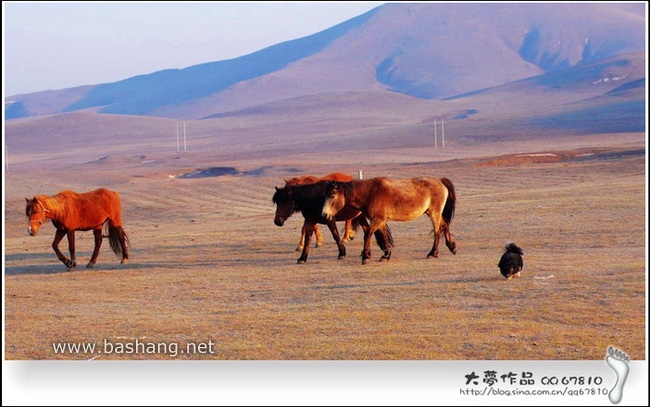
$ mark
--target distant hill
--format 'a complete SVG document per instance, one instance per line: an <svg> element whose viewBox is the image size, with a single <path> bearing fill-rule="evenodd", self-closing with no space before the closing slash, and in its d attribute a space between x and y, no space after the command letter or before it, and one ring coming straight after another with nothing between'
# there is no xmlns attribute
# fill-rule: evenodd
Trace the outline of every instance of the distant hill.
<svg viewBox="0 0 650 407"><path fill-rule="evenodd" d="M633 88L645 87L645 4L638 3L398 3L383 5L364 14L311 36L278 44L235 59L205 63L181 69L170 69L128 78L117 82L11 96L5 99L5 119L15 119L75 112L185 119L217 117L258 107L258 112L298 98L344 92L392 92L423 100L447 100L452 111L469 99L467 111L473 112L494 103L498 95L520 95L523 101L514 105L533 110L535 102L545 104L539 95L545 93L568 103L577 103L576 99L600 97L600 102L583 107L590 110L616 97L615 87L624 92L627 83ZM618 104L622 111L639 109L639 98L630 105Z"/></svg>

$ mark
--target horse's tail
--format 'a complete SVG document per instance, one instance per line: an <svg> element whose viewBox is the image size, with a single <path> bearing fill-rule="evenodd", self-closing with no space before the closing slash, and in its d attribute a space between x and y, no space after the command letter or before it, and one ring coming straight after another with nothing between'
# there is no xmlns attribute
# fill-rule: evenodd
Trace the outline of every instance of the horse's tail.
<svg viewBox="0 0 650 407"><path fill-rule="evenodd" d="M112 250L116 255L121 256L127 251L127 248L122 246L123 241L125 245L129 243L129 239L127 235L122 226L115 226L109 219L105 224L106 233L109 239L110 246Z"/></svg>
<svg viewBox="0 0 650 407"><path fill-rule="evenodd" d="M441 178L441 181L448 191L448 196L444 206L442 216L448 226L451 222L455 214L456 198L455 187L451 180L445 178Z"/></svg>
<svg viewBox="0 0 650 407"><path fill-rule="evenodd" d="M352 230L356 233L360 225L360 220L363 215L360 215L351 220L351 224Z"/></svg>
<svg viewBox="0 0 650 407"><path fill-rule="evenodd" d="M388 224L384 224L381 228L377 229L374 233L375 238L378 244L382 250L386 250L390 251L394 246L394 242L391 231Z"/></svg>

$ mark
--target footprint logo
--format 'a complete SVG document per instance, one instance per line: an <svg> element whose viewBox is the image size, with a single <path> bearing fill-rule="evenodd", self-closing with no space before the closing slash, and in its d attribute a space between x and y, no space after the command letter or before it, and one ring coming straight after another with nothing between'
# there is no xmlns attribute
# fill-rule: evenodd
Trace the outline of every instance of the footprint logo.
<svg viewBox="0 0 650 407"><path fill-rule="evenodd" d="M608 365L616 374L616 383L609 393L609 398L612 403L617 404L621 401L623 393L623 388L629 372L629 363L630 359L627 354L618 349L616 349L610 346L607 350L608 354L605 359L605 360Z"/></svg>

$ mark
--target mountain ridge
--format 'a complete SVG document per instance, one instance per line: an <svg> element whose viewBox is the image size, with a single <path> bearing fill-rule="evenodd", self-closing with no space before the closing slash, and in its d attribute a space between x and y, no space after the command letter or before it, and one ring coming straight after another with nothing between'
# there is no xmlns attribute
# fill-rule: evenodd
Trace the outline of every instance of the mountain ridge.
<svg viewBox="0 0 650 407"><path fill-rule="evenodd" d="M247 108L257 105L306 95L337 91L386 90L425 99L443 99L591 63L597 60L645 48L643 5L625 4L557 4L527 3L523 4L397 3L383 5L330 28L303 38L285 42L233 59L200 64L181 69L170 69L124 79L117 82L13 96L5 99L5 119L83 111L107 114L145 115L183 119L196 119Z"/></svg>

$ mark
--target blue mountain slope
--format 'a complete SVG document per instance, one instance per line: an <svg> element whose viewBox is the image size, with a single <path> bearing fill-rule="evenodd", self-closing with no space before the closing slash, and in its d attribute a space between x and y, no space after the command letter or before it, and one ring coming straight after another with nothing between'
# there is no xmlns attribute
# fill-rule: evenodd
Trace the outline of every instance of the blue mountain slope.
<svg viewBox="0 0 650 407"><path fill-rule="evenodd" d="M531 126L552 129L564 129L577 130L587 133L609 133L646 132L646 103L645 94L646 82L644 78L627 83L600 96L592 98L564 107L564 111L557 113L523 121L526 124Z"/></svg>
<svg viewBox="0 0 650 407"><path fill-rule="evenodd" d="M353 29L365 23L374 14L375 9L326 30L310 36L278 44L248 55L229 60L201 64L182 69L172 69L134 77L114 83L98 85L82 99L64 109L64 113L94 107L101 107L99 113L137 115L146 113L156 108L170 104L178 104L208 95L227 88L239 82L261 76L284 68L289 64L319 52L331 43Z"/></svg>

